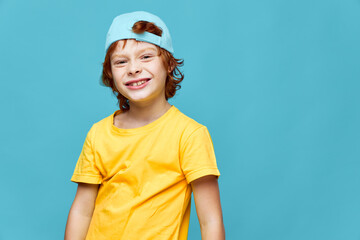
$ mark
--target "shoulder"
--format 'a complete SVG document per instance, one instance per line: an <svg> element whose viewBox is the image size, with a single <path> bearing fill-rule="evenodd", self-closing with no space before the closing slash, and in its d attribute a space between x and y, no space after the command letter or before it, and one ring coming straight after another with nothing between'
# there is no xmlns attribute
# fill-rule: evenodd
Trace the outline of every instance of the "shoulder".
<svg viewBox="0 0 360 240"><path fill-rule="evenodd" d="M204 136L208 137L209 133L207 127L203 124L181 112L180 110L176 109L176 119L173 123L173 127L176 128L181 131L181 139L179 143L184 144L189 141L189 139L197 138L200 136Z"/></svg>
<svg viewBox="0 0 360 240"><path fill-rule="evenodd" d="M115 112L107 116L100 119L101 120L95 121L93 122L90 129L89 128L88 136L89 134L91 138L95 138L96 133L99 132L104 132L104 130L108 129L111 125L113 120L113 116L115 113Z"/></svg>
<svg viewBox="0 0 360 240"><path fill-rule="evenodd" d="M114 118L114 115L120 110L117 110L108 115L104 117L99 120L94 122L93 127L98 128L102 128L108 126L109 126L110 123L111 125Z"/></svg>
<svg viewBox="0 0 360 240"><path fill-rule="evenodd" d="M200 128L205 127L202 123L200 123L191 117L185 114L175 107L175 114L176 120L174 121L178 127L182 127L185 130L192 132Z"/></svg>

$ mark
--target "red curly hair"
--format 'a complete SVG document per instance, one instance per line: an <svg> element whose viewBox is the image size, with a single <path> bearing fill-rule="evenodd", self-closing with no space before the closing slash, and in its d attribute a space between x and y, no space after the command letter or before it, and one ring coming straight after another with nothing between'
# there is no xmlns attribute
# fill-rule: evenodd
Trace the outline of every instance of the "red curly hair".
<svg viewBox="0 0 360 240"><path fill-rule="evenodd" d="M181 88L180 84L184 77L183 73L179 69L179 67L183 66L183 60L174 58L172 54L166 50L156 45L154 45L158 48L159 56L161 56L165 69L172 69L172 71L168 73L166 80L165 87L165 96L166 100L173 97L177 91ZM111 67L110 57L116 48L118 43L121 40L118 40L110 45L107 51L103 64L103 69L101 78L104 85L111 88L113 93L117 97L119 108L123 111L127 111L130 107L128 99L119 92L116 87L112 76ZM132 30L135 33L140 34L146 31L154 34L158 36L162 36L162 30L153 23L145 21L138 21L133 25ZM126 40L125 38L123 48L124 48L126 44Z"/></svg>

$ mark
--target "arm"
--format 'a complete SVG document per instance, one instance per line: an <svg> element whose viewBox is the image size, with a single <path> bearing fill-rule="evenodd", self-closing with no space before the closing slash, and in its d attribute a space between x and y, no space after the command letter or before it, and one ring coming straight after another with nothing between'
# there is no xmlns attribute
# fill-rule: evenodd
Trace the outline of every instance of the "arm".
<svg viewBox="0 0 360 240"><path fill-rule="evenodd" d="M95 200L97 196L99 184L94 184L78 183L78 186L75 198L70 210L66 226L65 233L65 240L84 240L86 236L93 212L95 203Z"/></svg>
<svg viewBox="0 0 360 240"><path fill-rule="evenodd" d="M225 232L224 227L221 207L220 200L219 188L218 186L217 177L212 175L208 175L195 180L191 183L193 191L196 208L197 213L200 225L202 238L204 240L225 240Z"/></svg>

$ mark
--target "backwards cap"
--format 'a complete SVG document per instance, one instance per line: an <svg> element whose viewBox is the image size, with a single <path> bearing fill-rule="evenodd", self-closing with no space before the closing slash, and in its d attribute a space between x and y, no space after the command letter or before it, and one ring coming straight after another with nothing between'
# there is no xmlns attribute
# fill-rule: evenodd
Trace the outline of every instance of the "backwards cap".
<svg viewBox="0 0 360 240"><path fill-rule="evenodd" d="M172 45L171 37L168 29L163 21L158 17L150 13L142 11L133 12L124 14L115 17L111 25L107 34L105 48L105 54L110 46L113 42L120 40L127 39L134 39L154 44L168 51L173 54L174 52ZM154 34L145 31L144 33L138 34L133 32L132 29L133 25L139 21L146 21L151 22L162 29L162 36L158 36Z"/></svg>

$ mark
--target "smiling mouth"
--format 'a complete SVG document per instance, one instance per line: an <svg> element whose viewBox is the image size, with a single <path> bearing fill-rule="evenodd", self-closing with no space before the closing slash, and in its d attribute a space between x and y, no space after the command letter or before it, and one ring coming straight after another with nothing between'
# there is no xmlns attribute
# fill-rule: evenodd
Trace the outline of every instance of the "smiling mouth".
<svg viewBox="0 0 360 240"><path fill-rule="evenodd" d="M126 86L138 86L143 84L150 80L151 79L141 79L141 80L133 82L126 84Z"/></svg>

